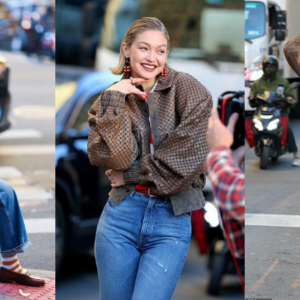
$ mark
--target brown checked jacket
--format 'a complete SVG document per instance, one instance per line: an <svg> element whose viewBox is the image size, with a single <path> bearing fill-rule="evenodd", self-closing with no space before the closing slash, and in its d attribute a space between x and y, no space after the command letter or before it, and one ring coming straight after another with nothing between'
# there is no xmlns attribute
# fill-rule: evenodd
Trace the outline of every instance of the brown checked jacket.
<svg viewBox="0 0 300 300"><path fill-rule="evenodd" d="M90 109L89 114L90 131L88 141L88 153L91 164L124 171L125 186L113 188L109 194L110 198L117 204L133 191L137 183L151 187L151 191L164 198L170 198L175 216L202 208L205 204L205 200L201 191L205 184L205 177L204 164L209 150L206 140L208 121L212 107L212 97L205 87L190 75L167 68L168 73L166 77L159 76L157 86L155 91L148 100L149 114L145 102L133 94L126 95L117 91L103 91ZM149 117L151 118L153 142L155 151L154 156L150 154L150 135Z"/></svg>
<svg viewBox="0 0 300 300"><path fill-rule="evenodd" d="M288 62L291 67L296 73L300 78L300 33L298 36L290 41L284 46L284 50L285 56Z"/></svg>

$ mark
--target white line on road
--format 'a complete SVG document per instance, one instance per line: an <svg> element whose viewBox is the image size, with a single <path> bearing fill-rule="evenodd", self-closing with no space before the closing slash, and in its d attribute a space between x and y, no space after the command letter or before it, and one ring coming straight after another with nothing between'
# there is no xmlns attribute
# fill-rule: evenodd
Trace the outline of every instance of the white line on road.
<svg viewBox="0 0 300 300"><path fill-rule="evenodd" d="M26 219L24 220L27 232L28 233L32 234L33 233L54 233L55 231L55 218L35 218L31 219Z"/></svg>
<svg viewBox="0 0 300 300"><path fill-rule="evenodd" d="M38 131L34 129L10 129L0 134L0 140L18 139L37 138L41 138L42 136L41 132Z"/></svg>
<svg viewBox="0 0 300 300"><path fill-rule="evenodd" d="M35 119L50 120L55 118L55 110L54 106L45 106L30 105L26 106L23 106L15 107L12 112L15 116L28 119Z"/></svg>
<svg viewBox="0 0 300 300"><path fill-rule="evenodd" d="M45 200L51 200L54 198L53 195L45 190L41 189L34 189L30 190L26 189L25 190L21 189L18 189L16 186L16 193L19 201L26 201Z"/></svg>
<svg viewBox="0 0 300 300"><path fill-rule="evenodd" d="M0 156L22 155L44 155L55 154L55 145L53 144L37 144L33 145L14 145L12 146L8 145L4 145L0 146Z"/></svg>
<svg viewBox="0 0 300 300"><path fill-rule="evenodd" d="M263 226L282 227L300 227L300 215L284 215L262 214L252 214L246 213L245 216L245 225L248 226L250 225L255 226Z"/></svg>
<svg viewBox="0 0 300 300"><path fill-rule="evenodd" d="M0 179L18 178L22 177L23 175L17 168L9 166L5 167L0 167Z"/></svg>

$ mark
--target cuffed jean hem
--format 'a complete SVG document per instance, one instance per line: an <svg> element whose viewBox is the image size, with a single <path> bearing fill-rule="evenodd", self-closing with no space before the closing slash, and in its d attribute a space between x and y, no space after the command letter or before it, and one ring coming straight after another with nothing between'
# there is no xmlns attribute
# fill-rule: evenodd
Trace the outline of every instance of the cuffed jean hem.
<svg viewBox="0 0 300 300"><path fill-rule="evenodd" d="M32 244L29 240L24 244L19 246L13 249L5 251L2 251L0 252L2 257L5 258L5 257L9 257L18 253L22 253L26 251Z"/></svg>

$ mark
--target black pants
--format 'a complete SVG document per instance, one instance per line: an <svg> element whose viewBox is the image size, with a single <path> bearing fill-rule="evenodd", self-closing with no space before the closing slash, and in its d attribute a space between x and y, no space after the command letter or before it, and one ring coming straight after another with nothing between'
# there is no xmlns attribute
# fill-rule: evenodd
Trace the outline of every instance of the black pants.
<svg viewBox="0 0 300 300"><path fill-rule="evenodd" d="M287 129L287 142L289 150L290 153L294 153L298 151L298 150L295 139L293 132L290 126L288 124Z"/></svg>

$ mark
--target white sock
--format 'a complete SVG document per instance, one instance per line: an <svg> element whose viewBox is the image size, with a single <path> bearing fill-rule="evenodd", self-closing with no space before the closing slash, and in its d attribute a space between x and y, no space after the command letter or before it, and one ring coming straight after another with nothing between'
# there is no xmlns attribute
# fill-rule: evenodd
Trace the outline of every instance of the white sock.
<svg viewBox="0 0 300 300"><path fill-rule="evenodd" d="M2 258L2 262L1 267L5 268L16 273L23 274L24 274L28 271L27 270L22 268L16 254L14 256Z"/></svg>

